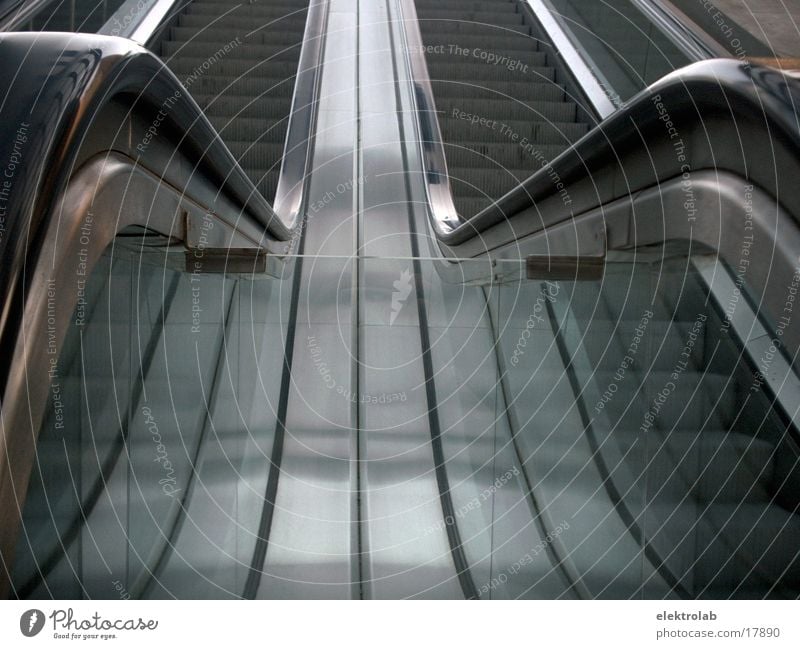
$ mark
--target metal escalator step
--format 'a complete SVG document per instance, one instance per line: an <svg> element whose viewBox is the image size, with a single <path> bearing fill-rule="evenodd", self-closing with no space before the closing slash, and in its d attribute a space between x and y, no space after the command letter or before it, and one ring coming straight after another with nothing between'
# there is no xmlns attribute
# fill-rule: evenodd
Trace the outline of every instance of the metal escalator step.
<svg viewBox="0 0 800 649"><path fill-rule="evenodd" d="M250 29L244 28L240 29L225 27L219 27L214 26L201 30L193 27L184 27L180 26L171 28L170 33L170 39L174 41L189 42L216 43L219 47L230 43L238 37L243 43L263 43L275 46L286 46L303 42L303 30L295 30L259 31L252 33Z"/></svg>
<svg viewBox="0 0 800 649"><path fill-rule="evenodd" d="M302 8L304 11L309 3L305 3L300 4L291 2L287 0L271 1L273 0L254 0L253 4L260 6L266 6L281 9L287 12L296 11ZM233 0L229 1L223 0L192 0L192 4L197 5L213 5L233 7L248 3L241 0Z"/></svg>
<svg viewBox="0 0 800 649"><path fill-rule="evenodd" d="M448 164L454 167L480 167L489 168L528 169L530 175L563 152L568 147L564 145L552 144L536 144L534 148L527 148L519 145L507 143L462 141L445 144L446 157Z"/></svg>
<svg viewBox="0 0 800 649"><path fill-rule="evenodd" d="M461 35L479 35L496 39L502 37L512 37L517 33L526 36L530 35L530 27L525 24L507 24L500 26L486 23L466 22L456 20L430 19L423 14L417 14L422 35L426 42L429 36L434 38L446 34Z"/></svg>
<svg viewBox="0 0 800 649"><path fill-rule="evenodd" d="M249 4L245 3L233 4L213 2L197 3L192 1L187 8L187 13L191 15L220 16L232 15L271 19L276 20L305 20L307 12L306 4L295 6L274 6L266 4Z"/></svg>
<svg viewBox="0 0 800 649"><path fill-rule="evenodd" d="M454 193L453 200L457 212L462 218L467 219L477 214L488 206L493 202L493 198L487 196L481 197L459 195Z"/></svg>
<svg viewBox="0 0 800 649"><path fill-rule="evenodd" d="M577 105L567 99L564 87L555 82L555 72L538 40L528 35L535 32L515 0L486 0L480 3L451 0L416 0L417 13L426 49L426 58L451 176L461 176L450 180L457 209L464 216L475 213L537 171L587 132L588 125L577 122Z"/></svg>
<svg viewBox="0 0 800 649"><path fill-rule="evenodd" d="M423 33L425 44L430 53L449 53L458 54L465 58L472 57L478 59L481 55L481 50L494 53L504 52L513 58L512 52L521 53L538 52L539 41L525 33L519 33L495 28L491 31L475 34L461 34L444 31L432 30ZM471 50L465 53L465 49Z"/></svg>
<svg viewBox="0 0 800 649"><path fill-rule="evenodd" d="M288 119L277 120L254 118L209 115L209 120L226 142L271 143L278 143L283 144L285 137Z"/></svg>
<svg viewBox="0 0 800 649"><path fill-rule="evenodd" d="M245 118L249 117L276 120L284 119L289 113L291 109L291 97L273 97L269 94L262 95L232 96L227 94L223 96L215 95L201 95L194 93L194 98L207 115L232 118Z"/></svg>
<svg viewBox="0 0 800 649"><path fill-rule="evenodd" d="M225 55L225 59L246 60L282 61L289 60L295 62L295 68L301 43L284 46L246 43L232 48ZM202 42L178 42L169 40L161 43L161 56L166 59L189 57L187 58L207 56L209 52L225 51L221 49L214 49L215 45Z"/></svg>
<svg viewBox="0 0 800 649"><path fill-rule="evenodd" d="M477 84L467 80L458 80L442 78L438 79L431 77L431 83L437 103L440 97L453 100L464 97L468 93L476 97L495 96L499 98L509 97L516 100L525 101L562 101L565 97L565 92L563 87L556 83L548 81L499 81L493 80L489 86L485 83Z"/></svg>
<svg viewBox="0 0 800 649"><path fill-rule="evenodd" d="M499 128L494 128L488 124L484 126L474 124L467 119L462 119L447 117L439 120L443 138L448 141L458 142L464 140L506 143L510 146L519 146L523 143L529 143L534 147L541 144L557 144L566 145L580 138L587 130L587 125L573 122L554 122L507 120L502 122L506 134ZM511 135L516 136L517 145L512 140Z"/></svg>
<svg viewBox="0 0 800 649"><path fill-rule="evenodd" d="M470 72L478 66L505 69L512 71L521 71L528 67L547 67L546 53L530 48L514 50L504 48L492 49L485 49L474 46L469 40L464 46L453 44L452 50L449 44L439 45L444 49L429 51L428 56L429 64L436 63L446 65L461 65L465 66L462 76L471 77ZM436 45L436 41L431 41L430 44Z"/></svg>
<svg viewBox="0 0 800 649"><path fill-rule="evenodd" d="M190 89L193 95L208 95L216 97L222 96L226 97L253 96L265 94L273 98L291 98L293 94L295 81L294 74L290 76L262 76L258 74L252 73L245 76L234 77L211 74L202 74L191 82Z"/></svg>
<svg viewBox="0 0 800 649"><path fill-rule="evenodd" d="M443 97L436 100L436 108L441 117L456 117L463 111L480 116L491 115L493 121L497 122L499 128L510 120L516 120L574 122L576 116L577 106L571 102L547 101L521 101L514 98L506 98L488 99L471 97L467 100L462 100L451 97ZM483 95L488 94L477 91L472 95Z"/></svg>
<svg viewBox="0 0 800 649"><path fill-rule="evenodd" d="M270 29L278 29L292 31L303 30L305 26L305 16L293 16L277 19L273 17L255 17L251 15L232 13L216 18L209 14L195 13L181 15L178 22L179 26L202 29L215 28L239 28L251 30Z"/></svg>
<svg viewBox="0 0 800 649"><path fill-rule="evenodd" d="M523 24L523 15L519 13L507 12L481 11L464 11L457 9L450 10L437 8L435 9L426 9L423 11L418 11L418 15L422 15L427 20L452 20L462 22L479 22L498 25L511 25L515 24L519 25Z"/></svg>
<svg viewBox="0 0 800 649"><path fill-rule="evenodd" d="M417 0L416 4L419 10L423 8L426 12L431 10L452 11L459 14L466 12L482 12L491 11L515 13L518 11L516 3L510 0L502 0L495 2L488 2L485 0L470 0L466 1L454 0Z"/></svg>
<svg viewBox="0 0 800 649"><path fill-rule="evenodd" d="M243 168L250 170L265 170L269 171L278 170L283 152L283 142L256 142L248 141L228 140L228 146Z"/></svg>
<svg viewBox="0 0 800 649"><path fill-rule="evenodd" d="M463 167L452 167L448 169L451 187L455 189L460 196L470 196L474 198L480 198L486 196L498 196L505 193L531 175L528 169L510 169Z"/></svg>
<svg viewBox="0 0 800 649"><path fill-rule="evenodd" d="M532 82L555 81L555 72L553 68L548 66L528 66L524 68L515 65L512 69L499 65L495 65L483 62L479 64L466 64L462 61L450 62L440 61L435 57L428 57L428 70L430 78L438 80L442 79L451 80L467 79L481 84L488 83L494 83L498 81L523 81Z"/></svg>
<svg viewBox="0 0 800 649"><path fill-rule="evenodd" d="M206 58L180 56L168 60L168 65L179 77L183 74L190 74L197 71L201 73L213 70L216 75L221 76L227 75L236 76L244 74L259 76L280 77L284 75L288 78L295 75L297 67L297 59L277 59L269 61L254 59L236 59L229 56L212 59ZM208 53L213 57L213 52Z"/></svg>

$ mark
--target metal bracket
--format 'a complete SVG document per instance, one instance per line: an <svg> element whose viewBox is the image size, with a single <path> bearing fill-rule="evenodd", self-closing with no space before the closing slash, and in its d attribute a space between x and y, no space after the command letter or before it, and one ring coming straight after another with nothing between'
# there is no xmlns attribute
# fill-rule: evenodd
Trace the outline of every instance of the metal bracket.
<svg viewBox="0 0 800 649"><path fill-rule="evenodd" d="M607 233L603 231L595 234L594 238L600 244L600 249L592 254L560 255L527 255L526 260L526 278L531 280L568 281L594 281L601 280L604 274L608 251L607 240ZM597 249L594 245L590 247Z"/></svg>
<svg viewBox="0 0 800 649"><path fill-rule="evenodd" d="M186 271L190 273L223 273L260 274L267 273L270 257L265 250L257 248L193 248L186 251Z"/></svg>

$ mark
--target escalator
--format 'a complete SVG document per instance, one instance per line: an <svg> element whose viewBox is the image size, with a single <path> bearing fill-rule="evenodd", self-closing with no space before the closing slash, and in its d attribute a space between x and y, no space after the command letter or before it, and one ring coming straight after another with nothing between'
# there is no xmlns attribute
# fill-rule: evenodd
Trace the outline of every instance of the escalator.
<svg viewBox="0 0 800 649"><path fill-rule="evenodd" d="M21 180L0 201L9 203L0 288L8 306L0 322L3 404L0 506L9 525L0 538L6 595L19 598L650 599L796 598L800 590L800 442L797 359L800 337L791 311L800 281L800 195L787 180L799 167L795 80L768 69L703 59L686 42L622 0L613 6L651 47L629 37L624 49L606 38L574 45L591 9L574 2L396 0L390 3L273 1L245 4L198 0L167 6L123 34L148 47L100 35L0 34L0 52L20 65L25 83L8 78L18 103L2 105L4 123L18 123L26 111L49 129L2 134Z"/></svg>
<svg viewBox="0 0 800 649"><path fill-rule="evenodd" d="M190 2L158 47L162 58L190 92L262 195L271 203L275 199L297 70L307 17L307 5L278 1L245 5L232 2Z"/></svg>
<svg viewBox="0 0 800 649"><path fill-rule="evenodd" d="M547 41L526 16L517 0L489 0L467 4L449 1L419 0L416 5L439 122L446 149L449 179L456 207L463 217L473 216L561 153L588 130L587 118L565 87L544 45Z"/></svg>

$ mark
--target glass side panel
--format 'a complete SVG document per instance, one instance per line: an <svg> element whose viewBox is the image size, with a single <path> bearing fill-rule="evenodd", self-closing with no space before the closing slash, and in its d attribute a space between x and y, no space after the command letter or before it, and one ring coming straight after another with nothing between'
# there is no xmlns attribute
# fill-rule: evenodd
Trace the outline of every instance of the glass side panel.
<svg viewBox="0 0 800 649"><path fill-rule="evenodd" d="M588 2L581 0L548 0L556 16L561 22L601 83L612 102L619 105L647 86L674 70L693 62L690 58L675 46L663 32L629 0L604 0L600 2Z"/></svg>
<svg viewBox="0 0 800 649"><path fill-rule="evenodd" d="M50 404L41 431L13 569L13 584L18 596L70 598L163 597L226 597L241 594L255 544L269 467L268 453L275 427L281 373L260 373L259 368L281 367L286 329L284 324L288 282L252 277L186 273L163 253L131 250L119 241L102 256L86 283L52 377Z"/></svg>
<svg viewBox="0 0 800 649"><path fill-rule="evenodd" d="M796 597L800 591L800 534L797 430L767 386L757 360L742 345L693 259L644 254L609 264L602 282L528 282L501 288L499 321L508 324L509 335L499 337L500 354L508 360L507 386L509 409L519 421L513 429L526 454L525 466L552 519L566 521L568 530L553 540L552 550L565 558L566 573L592 597L631 597L730 598ZM785 364L779 382L797 382L797 375Z"/></svg>
<svg viewBox="0 0 800 649"><path fill-rule="evenodd" d="M733 277L718 260L665 248L613 254L600 281L554 282L522 279L524 262L465 262L447 267L426 257L325 257L302 262L319 278L299 289L290 400L285 420L287 440L277 491L288 507L309 506L314 515L289 517L288 529L315 543L358 532L362 596L518 598L786 598L800 595L800 481L798 433L785 399L771 391L775 383L800 389L797 375L778 346L768 356L753 355L762 334L756 318L742 330L747 300L738 301L736 320L726 319L723 275ZM119 248L104 255L87 285L54 375L14 568L16 593L25 597L241 597L257 550L280 399L292 282L241 276L187 274L163 253ZM291 546L268 555L257 596L278 597L289 550L317 578L350 558Z"/></svg>

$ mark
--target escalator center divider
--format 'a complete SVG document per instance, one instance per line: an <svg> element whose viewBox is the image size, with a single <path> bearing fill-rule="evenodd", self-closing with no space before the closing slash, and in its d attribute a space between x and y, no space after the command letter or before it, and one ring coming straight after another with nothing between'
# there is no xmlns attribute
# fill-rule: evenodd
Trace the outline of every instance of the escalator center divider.
<svg viewBox="0 0 800 649"><path fill-rule="evenodd" d="M413 194L410 182L410 174L406 173L404 178L407 200L408 228L414 272L414 277L426 395L427 411L436 479L449 546L460 585L465 598L470 600L481 599L472 576L463 543L460 536L447 474L446 461L443 448L441 426L438 414L437 399L429 333L429 328L422 275L418 237L412 198ZM403 78L398 69L394 32L390 30L390 49L396 54L392 57L395 80ZM407 148L402 146L403 169L411 169ZM404 123L400 114L398 124L401 141L406 141ZM402 107L399 84L395 83L396 107Z"/></svg>

